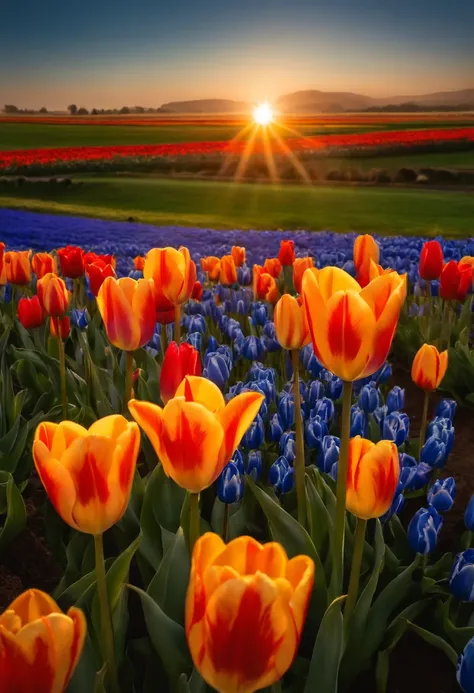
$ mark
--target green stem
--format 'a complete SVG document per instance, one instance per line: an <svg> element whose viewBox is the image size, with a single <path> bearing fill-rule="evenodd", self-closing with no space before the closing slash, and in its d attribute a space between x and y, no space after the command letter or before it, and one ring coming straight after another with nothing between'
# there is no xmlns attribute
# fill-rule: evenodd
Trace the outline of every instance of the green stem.
<svg viewBox="0 0 474 693"><path fill-rule="evenodd" d="M424 443L425 437L427 424L430 393L427 391L425 391L424 396L422 417L420 430L419 447L419 461L421 457L421 453Z"/></svg>
<svg viewBox="0 0 474 693"><path fill-rule="evenodd" d="M222 533L222 538L225 544L226 542L227 544L228 532L229 521L230 509L230 505L226 503L224 506L223 526Z"/></svg>
<svg viewBox="0 0 474 693"><path fill-rule="evenodd" d="M103 646L103 653L106 665L106 677L110 684L110 688L113 693L120 693L115 653L115 649L113 625L107 587L102 534L94 535L95 558L96 570L97 588L101 613L101 639Z"/></svg>
<svg viewBox="0 0 474 693"><path fill-rule="evenodd" d="M62 413L64 421L68 419L68 406L66 382L65 350L63 340L61 336L61 318L55 318L56 324L56 332L58 344L61 391Z"/></svg>
<svg viewBox="0 0 474 693"><path fill-rule="evenodd" d="M305 528L307 519L306 510L305 481L305 466L304 451L303 428L303 421L301 409L301 399L299 381L299 350L295 349L291 351L291 355L293 370L293 384L295 415L296 447L296 455L294 463L295 482L297 498L297 504L298 522Z"/></svg>
<svg viewBox="0 0 474 693"><path fill-rule="evenodd" d="M471 546L473 536L473 532L468 530L465 534L463 541L463 550L468 550Z"/></svg>
<svg viewBox="0 0 474 693"><path fill-rule="evenodd" d="M177 304L175 307L175 312L174 335L174 340L177 344L179 346L181 338L181 305Z"/></svg>
<svg viewBox="0 0 474 693"><path fill-rule="evenodd" d="M364 546L367 521L357 517L357 521L354 539L354 549L351 572L346 605L344 611L344 619L347 628L356 606L358 596L360 575Z"/></svg>
<svg viewBox="0 0 474 693"><path fill-rule="evenodd" d="M333 566L330 590L331 595L330 602L342 595L343 585L344 543L346 508L346 496L348 461L350 432L351 405L352 399L352 383L344 381L343 392L341 422L340 451L338 470L336 497L336 512L333 539Z"/></svg>
<svg viewBox="0 0 474 693"><path fill-rule="evenodd" d="M133 352L126 351L126 366L125 391L123 403L123 414L126 414L128 411L128 403L131 398L132 389L133 373L133 367L134 363L133 358Z"/></svg>
<svg viewBox="0 0 474 693"><path fill-rule="evenodd" d="M189 492L189 510L190 514L189 537L190 553L192 557L194 546L200 535L200 523L199 500L199 493L193 493Z"/></svg>

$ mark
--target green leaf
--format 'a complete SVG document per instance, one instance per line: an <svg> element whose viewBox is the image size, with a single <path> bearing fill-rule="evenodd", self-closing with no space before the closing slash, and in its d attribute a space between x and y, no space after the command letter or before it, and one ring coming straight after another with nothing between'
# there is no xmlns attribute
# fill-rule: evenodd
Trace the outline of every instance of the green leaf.
<svg viewBox="0 0 474 693"><path fill-rule="evenodd" d="M161 464L153 471L145 491L145 498L149 497L149 502L154 503L156 521L163 527L172 533L176 533L180 525L181 512L186 494L185 490L177 485L171 478L167 477Z"/></svg>
<svg viewBox="0 0 474 693"><path fill-rule="evenodd" d="M407 626L417 634L430 645L442 651L448 658L455 667L458 660L458 655L454 649L441 637L417 625L407 621Z"/></svg>
<svg viewBox="0 0 474 693"><path fill-rule="evenodd" d="M318 492L317 488L308 474L305 475L305 488L307 504L309 533L319 555L322 556L324 550L328 545L328 540L329 534L332 530L332 520L326 506Z"/></svg>
<svg viewBox="0 0 474 693"><path fill-rule="evenodd" d="M67 688L67 693L84 693L87 691L93 691L95 682L98 663L95 654L93 646L89 635L87 634L82 654L72 678Z"/></svg>
<svg viewBox="0 0 474 693"><path fill-rule="evenodd" d="M166 553L155 576L150 583L147 592L169 617L178 623L184 624L184 609L190 571L190 557L182 529L179 529L172 544Z"/></svg>
<svg viewBox="0 0 474 693"><path fill-rule="evenodd" d="M4 550L9 544L26 526L26 511L22 496L15 483L11 474L0 469L0 496L2 499L2 504L6 509L6 517L0 532L0 552Z"/></svg>
<svg viewBox="0 0 474 693"><path fill-rule="evenodd" d="M450 619L449 614L452 598L450 598L439 607L441 615L443 626L446 633L457 651L462 651L470 640L474 637L474 626L460 627L455 626Z"/></svg>
<svg viewBox="0 0 474 693"><path fill-rule="evenodd" d="M389 669L390 653L388 650L382 650L378 652L377 658L375 675L376 681L376 685L377 693L386 693L387 689L389 673Z"/></svg>
<svg viewBox="0 0 474 693"><path fill-rule="evenodd" d="M343 617L341 611L342 602L347 598L343 596L332 602L323 617L317 636L311 660L307 681L303 693L313 693L319 691L326 693L337 693L339 669L343 651L344 637Z"/></svg>

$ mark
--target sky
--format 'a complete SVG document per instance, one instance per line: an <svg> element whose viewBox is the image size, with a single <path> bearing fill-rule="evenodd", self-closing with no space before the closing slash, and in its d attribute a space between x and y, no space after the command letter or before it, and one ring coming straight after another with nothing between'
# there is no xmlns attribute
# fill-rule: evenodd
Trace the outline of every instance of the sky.
<svg viewBox="0 0 474 693"><path fill-rule="evenodd" d="M474 87L474 0L255 0L43 0L0 0L0 107L9 102L23 108L65 109L70 102L89 108L112 108L127 105L158 106L169 101L203 98L228 98L250 102L274 101L281 95L302 89L357 92L376 97L417 94Z"/></svg>

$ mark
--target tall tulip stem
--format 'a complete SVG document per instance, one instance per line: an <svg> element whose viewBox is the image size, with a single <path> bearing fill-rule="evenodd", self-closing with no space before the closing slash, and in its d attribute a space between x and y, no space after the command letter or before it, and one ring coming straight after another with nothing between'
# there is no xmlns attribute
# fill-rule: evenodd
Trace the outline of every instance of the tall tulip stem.
<svg viewBox="0 0 474 693"><path fill-rule="evenodd" d="M297 507L298 521L304 528L307 519L306 510L305 479L305 466L304 451L303 428L303 421L301 409L301 400L299 380L299 350L295 349L291 351L293 371L293 384L295 415L296 449L296 455L294 465L296 493L297 495Z"/></svg>
<svg viewBox="0 0 474 693"><path fill-rule="evenodd" d="M419 462L421 457L421 453L425 440L426 429L427 427L428 411L430 395L430 391L425 391L424 394L423 408L421 424L420 430L419 447Z"/></svg>
<svg viewBox="0 0 474 693"><path fill-rule="evenodd" d="M101 616L101 637L103 645L103 654L106 665L106 676L109 683L112 693L120 693L116 660L113 625L107 587L102 534L94 535L95 558L97 585Z"/></svg>
<svg viewBox="0 0 474 693"><path fill-rule="evenodd" d="M357 520L354 541L354 549L351 572L346 605L344 611L344 618L346 626L348 626L356 606L359 588L360 575L366 531L367 521L359 518Z"/></svg>
<svg viewBox="0 0 474 693"><path fill-rule="evenodd" d="M228 531L229 523L230 509L230 505L226 503L224 506L223 524L222 533L222 538L225 544L226 542L227 544Z"/></svg>
<svg viewBox="0 0 474 693"><path fill-rule="evenodd" d="M61 391L62 413L64 421L68 419L68 402L67 397L66 376L65 353L64 343L61 334L61 322L60 318L55 318L56 324L55 323L57 337L59 356L60 382Z"/></svg>
<svg viewBox="0 0 474 693"><path fill-rule="evenodd" d="M181 305L177 304L175 307L175 311L174 334L174 340L178 346L180 344L181 336Z"/></svg>
<svg viewBox="0 0 474 693"><path fill-rule="evenodd" d="M126 351L126 362L125 385L125 390L123 404L123 412L125 415L128 411L128 403L131 398L132 391L133 377L133 366L134 362L133 357L133 352Z"/></svg>
<svg viewBox="0 0 474 693"><path fill-rule="evenodd" d="M189 537L190 553L192 557L194 546L200 535L200 523L199 500L199 493L193 493L189 492Z"/></svg>
<svg viewBox="0 0 474 693"><path fill-rule="evenodd" d="M334 532L332 545L333 551L333 566L330 589L331 601L342 595L343 583L344 543L346 507L346 494L349 448L352 393L352 383L344 381L341 421L340 450L338 469L336 497L336 511Z"/></svg>

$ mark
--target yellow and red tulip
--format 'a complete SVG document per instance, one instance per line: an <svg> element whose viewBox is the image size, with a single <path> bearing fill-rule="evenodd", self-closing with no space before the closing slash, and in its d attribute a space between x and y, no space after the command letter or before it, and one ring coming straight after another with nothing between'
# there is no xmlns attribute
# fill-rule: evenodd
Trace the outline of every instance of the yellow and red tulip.
<svg viewBox="0 0 474 693"><path fill-rule="evenodd" d="M308 256L303 258L296 258L293 265L293 280L295 289L298 294L301 294L302 288L302 281L304 272L308 269L314 267L313 258Z"/></svg>
<svg viewBox="0 0 474 693"><path fill-rule="evenodd" d="M98 293L97 302L105 327L108 339L115 346L126 351L133 351L147 344L153 336L156 323L156 311L154 285L151 280L144 279L134 280L128 276L117 280L113 277L106 277Z"/></svg>
<svg viewBox="0 0 474 693"><path fill-rule="evenodd" d="M32 274L31 269L30 258L31 250L25 250L23 251L9 251L4 254L4 262L7 281L15 285L24 286L30 283Z"/></svg>
<svg viewBox="0 0 474 693"><path fill-rule="evenodd" d="M52 273L48 273L38 280L37 285L37 291L38 297L43 308L46 313L53 318L62 317L69 307L70 294L62 278Z"/></svg>
<svg viewBox="0 0 474 693"><path fill-rule="evenodd" d="M262 545L251 537L241 536L226 545L216 534L206 533L196 543L193 552L185 615L185 628L188 644L195 667L207 683L220 693L250 693L270 686L282 678L294 660L300 641L314 580L314 563L308 556L300 555L289 560L282 546L274 542Z"/></svg>
<svg viewBox="0 0 474 693"><path fill-rule="evenodd" d="M196 267L190 256L188 249L182 246L178 251L171 247L151 249L147 254L143 271L145 279L152 279L158 295L164 295L173 305L180 305L188 301L192 294L196 278Z"/></svg>
<svg viewBox="0 0 474 693"><path fill-rule="evenodd" d="M303 278L303 298L315 354L327 369L345 381L353 381L371 375L382 366L388 355L406 293L406 275L400 276L395 271L375 278L363 289L354 278L341 269L334 267L327 267L321 270L314 268L306 271Z"/></svg>
<svg viewBox="0 0 474 693"><path fill-rule="evenodd" d="M349 447L346 506L349 511L360 519L366 520L380 517L388 511L392 503L399 479L400 470L398 450L394 442L385 440L381 440L376 444L369 440L356 436L350 440Z"/></svg>
<svg viewBox="0 0 474 693"><path fill-rule="evenodd" d="M147 435L156 452L166 474L180 486L193 493L199 493L214 482L232 456L248 428L257 414L264 398L261 394L254 392L245 392L232 399L226 404L223 395L217 386L205 378L187 375L178 388L174 398L169 400L164 408L150 402L131 400L128 405L131 414Z"/></svg>
<svg viewBox="0 0 474 693"><path fill-rule="evenodd" d="M266 300L273 304L274 304L278 301L279 295L278 287L274 278L264 271L263 267L258 265L253 265L253 290L255 299Z"/></svg>
<svg viewBox="0 0 474 693"><path fill-rule="evenodd" d="M246 251L245 247L233 246L231 249L231 254L234 260L236 267L241 267L245 263L246 259Z"/></svg>
<svg viewBox="0 0 474 693"><path fill-rule="evenodd" d="M359 273L360 269L371 260L378 264L380 257L380 249L377 243L371 235L367 234L363 235L359 235L354 242L353 255L354 263L357 273Z"/></svg>
<svg viewBox="0 0 474 693"><path fill-rule="evenodd" d="M73 673L82 653L86 634L86 620L81 610L71 606L67 613L63 613L53 599L45 593L35 589L29 589L14 600L0 616L0 693L65 693Z"/></svg>
<svg viewBox="0 0 474 693"><path fill-rule="evenodd" d="M36 430L33 448L33 456L37 471L53 506L65 522L76 530L95 535L101 534L119 521L127 508L140 445L140 434L138 426L119 415L112 415L98 420L88 429L69 421L63 421L58 424L48 422L40 424Z"/></svg>
<svg viewBox="0 0 474 693"><path fill-rule="evenodd" d="M279 300L274 309L274 321L277 339L280 344L284 349L291 350L300 349L310 341L310 335L303 305L301 300L294 297L289 294L284 294Z"/></svg>
<svg viewBox="0 0 474 693"><path fill-rule="evenodd" d="M38 280L42 278L47 274L54 273L52 274L57 274L57 263L56 258L53 258L50 254L45 252L41 252L34 255L31 261L32 269L36 275Z"/></svg>
<svg viewBox="0 0 474 693"><path fill-rule="evenodd" d="M237 283L237 272L235 263L232 255L226 255L221 258L220 263L220 280L221 284L229 286Z"/></svg>
<svg viewBox="0 0 474 693"><path fill-rule="evenodd" d="M446 373L448 365L448 351L446 350L440 353L436 347L432 345L424 344L416 354L412 365L411 376L414 383L426 392L431 392L438 388Z"/></svg>

